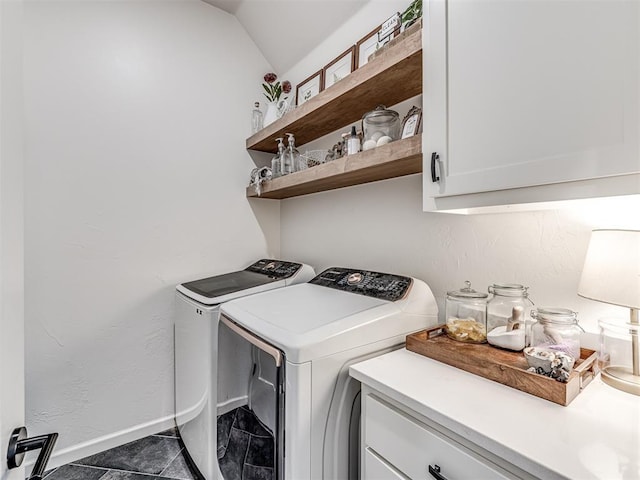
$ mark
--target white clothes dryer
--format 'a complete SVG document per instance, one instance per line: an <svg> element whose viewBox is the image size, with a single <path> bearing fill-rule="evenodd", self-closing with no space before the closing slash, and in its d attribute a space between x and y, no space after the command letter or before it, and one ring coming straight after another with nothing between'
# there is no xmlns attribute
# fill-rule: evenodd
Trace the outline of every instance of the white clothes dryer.
<svg viewBox="0 0 640 480"><path fill-rule="evenodd" d="M233 351L236 361L220 358L218 368L230 370L219 374L218 396L220 401L240 398L237 392L244 390L245 410L227 422L220 422L227 412L219 410L219 433L228 443L221 446L220 468L225 480L267 478L281 480L358 479L360 384L348 375L349 365L403 346L407 335L437 324L437 303L426 282L414 278L391 274L335 267L327 269L309 282L228 302L221 306L220 327L220 356ZM235 449L233 428L239 416L246 417L247 411L257 417L260 424L273 434L272 462L248 450L243 458L255 458L244 465L231 465L226 453ZM262 472L256 472L258 461L266 462ZM241 356L251 358L251 363L237 361ZM228 456L239 458L243 452L233 452Z"/></svg>
<svg viewBox="0 0 640 480"><path fill-rule="evenodd" d="M220 307L222 303L232 299L308 281L315 275L313 268L305 264L271 259L262 259L242 270L177 285L174 341L175 353L175 417L177 426L191 462L207 480L218 479L216 456L217 369L218 324Z"/></svg>

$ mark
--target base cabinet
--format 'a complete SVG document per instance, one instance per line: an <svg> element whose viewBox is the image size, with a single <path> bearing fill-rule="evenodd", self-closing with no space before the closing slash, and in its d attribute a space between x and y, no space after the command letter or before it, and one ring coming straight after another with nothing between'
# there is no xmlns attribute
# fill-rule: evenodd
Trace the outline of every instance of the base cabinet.
<svg viewBox="0 0 640 480"><path fill-rule="evenodd" d="M492 460L479 454L480 447L475 451L447 436L443 430L429 425L429 420L412 411L390 403L378 393L363 385L362 404L362 427L361 457L362 479L371 480L391 480L404 479L457 480L473 478L475 480L499 480L522 478Z"/></svg>

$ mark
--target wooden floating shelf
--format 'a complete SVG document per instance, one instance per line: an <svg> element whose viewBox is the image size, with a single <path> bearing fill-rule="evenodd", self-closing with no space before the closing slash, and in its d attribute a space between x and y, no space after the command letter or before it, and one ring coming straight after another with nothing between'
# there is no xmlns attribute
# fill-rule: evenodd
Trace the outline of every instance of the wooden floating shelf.
<svg viewBox="0 0 640 480"><path fill-rule="evenodd" d="M277 199L282 199L382 180L422 172L421 134L393 142L377 148L331 161L305 170L270 180L263 184L260 198ZM246 197L258 197L253 186L246 188Z"/></svg>
<svg viewBox="0 0 640 480"><path fill-rule="evenodd" d="M246 149L273 153L277 151L275 139L289 132L295 135L297 145L303 145L361 119L363 115L381 104L391 106L422 93L422 28L415 28L378 52L368 63L263 129L246 140Z"/></svg>

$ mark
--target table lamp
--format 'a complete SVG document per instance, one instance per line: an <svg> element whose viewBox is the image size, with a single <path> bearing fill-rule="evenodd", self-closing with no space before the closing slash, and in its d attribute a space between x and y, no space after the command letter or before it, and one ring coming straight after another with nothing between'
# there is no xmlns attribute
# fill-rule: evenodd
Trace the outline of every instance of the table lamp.
<svg viewBox="0 0 640 480"><path fill-rule="evenodd" d="M630 322L621 321L616 324L600 321L601 329L611 327L618 335L622 334L625 341L630 338L629 352L618 358L629 358L631 361L608 361L605 353L601 377L604 382L616 388L640 396L640 343L639 339L640 329L639 317L640 301L640 231L632 230L593 230L586 256L577 295L588 299L630 308ZM600 335L606 335L603 329ZM599 352L602 358L603 352Z"/></svg>

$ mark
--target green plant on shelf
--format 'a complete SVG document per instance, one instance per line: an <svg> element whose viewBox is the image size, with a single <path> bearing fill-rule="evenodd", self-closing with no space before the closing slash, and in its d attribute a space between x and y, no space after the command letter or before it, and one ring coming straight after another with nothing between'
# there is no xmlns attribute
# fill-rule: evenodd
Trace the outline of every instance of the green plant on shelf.
<svg viewBox="0 0 640 480"><path fill-rule="evenodd" d="M418 19L422 17L422 0L414 0L401 15L401 21L405 29L415 23Z"/></svg>

